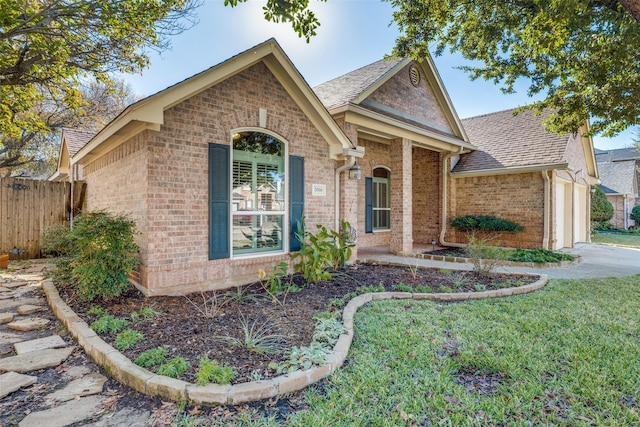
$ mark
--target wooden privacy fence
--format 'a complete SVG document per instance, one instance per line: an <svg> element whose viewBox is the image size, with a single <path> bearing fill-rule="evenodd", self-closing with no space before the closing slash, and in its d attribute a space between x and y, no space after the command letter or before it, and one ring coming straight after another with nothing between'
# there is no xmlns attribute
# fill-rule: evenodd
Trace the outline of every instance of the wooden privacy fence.
<svg viewBox="0 0 640 427"><path fill-rule="evenodd" d="M42 232L49 226L58 224L62 225L67 224L67 214L70 202L70 186L68 182L54 182L15 178L0 178L0 253L9 253L10 259L23 258L36 258L40 256Z"/></svg>

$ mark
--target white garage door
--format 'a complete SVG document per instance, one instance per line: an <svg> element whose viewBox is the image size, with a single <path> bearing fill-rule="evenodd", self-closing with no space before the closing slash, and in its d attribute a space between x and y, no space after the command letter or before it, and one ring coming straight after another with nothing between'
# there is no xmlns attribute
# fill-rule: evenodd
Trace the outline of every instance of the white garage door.
<svg viewBox="0 0 640 427"><path fill-rule="evenodd" d="M555 211L555 240L554 249L560 249L566 247L571 246L572 242L572 232L573 226L572 222L573 218L572 211L572 200L571 183L566 181L558 180L556 184Z"/></svg>

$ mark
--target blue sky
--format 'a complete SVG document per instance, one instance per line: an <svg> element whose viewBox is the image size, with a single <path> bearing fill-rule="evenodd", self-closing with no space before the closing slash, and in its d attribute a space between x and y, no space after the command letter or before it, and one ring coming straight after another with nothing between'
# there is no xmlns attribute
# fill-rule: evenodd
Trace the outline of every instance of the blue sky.
<svg viewBox="0 0 640 427"><path fill-rule="evenodd" d="M151 53L151 66L141 74L124 76L138 94L146 96L154 93L223 61L272 37L278 41L302 75L312 87L333 78L373 62L390 53L398 33L397 27L392 23L392 9L389 4L380 0L347 0L309 1L321 23L318 33L308 44L297 36L289 25L268 23L264 20L261 8L267 0L251 0L234 8L223 6L223 0L204 0L204 5L197 10L200 22L194 27L172 38L172 49L160 55ZM496 85L481 80L471 81L467 75L454 67L464 65L464 60L456 55L444 55L433 59L459 116L463 118L525 105L532 100L526 96L526 82L519 86L517 94L504 95ZM631 144L635 129L629 129L613 139L594 137L594 145L600 149L625 147Z"/></svg>

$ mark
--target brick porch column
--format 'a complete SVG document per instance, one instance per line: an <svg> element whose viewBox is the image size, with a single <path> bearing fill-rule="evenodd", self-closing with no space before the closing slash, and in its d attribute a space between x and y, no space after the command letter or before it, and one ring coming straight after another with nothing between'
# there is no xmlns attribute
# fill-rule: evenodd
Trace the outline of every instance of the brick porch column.
<svg viewBox="0 0 640 427"><path fill-rule="evenodd" d="M413 249L412 204L412 141L408 139L404 138L392 141L390 153L391 173L391 226L390 247L391 253L412 253Z"/></svg>

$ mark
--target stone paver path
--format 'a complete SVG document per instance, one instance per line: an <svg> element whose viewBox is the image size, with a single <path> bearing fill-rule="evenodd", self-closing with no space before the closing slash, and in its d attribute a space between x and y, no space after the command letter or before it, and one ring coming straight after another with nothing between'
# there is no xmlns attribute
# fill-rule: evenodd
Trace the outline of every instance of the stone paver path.
<svg viewBox="0 0 640 427"><path fill-rule="evenodd" d="M61 427L81 422L91 422L97 425L145 425L150 415L148 411L113 411L109 412L102 406L111 396L103 391L107 378L98 372L98 368L83 355L81 365L66 366L66 362L79 348L67 333L59 335L60 326L47 305L40 287L45 278L42 274L46 266L24 264L28 267L6 271L0 269L0 426L8 425ZM20 390L31 391L30 395L38 397L37 411L21 411L22 419L13 417L3 418L3 404L10 408L12 395ZM29 402L34 397L26 397Z"/></svg>

